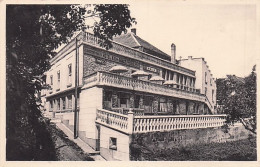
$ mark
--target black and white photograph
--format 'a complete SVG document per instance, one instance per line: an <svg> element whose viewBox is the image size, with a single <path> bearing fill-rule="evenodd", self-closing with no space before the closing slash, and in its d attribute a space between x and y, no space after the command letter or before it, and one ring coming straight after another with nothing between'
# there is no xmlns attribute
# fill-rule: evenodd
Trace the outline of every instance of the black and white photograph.
<svg viewBox="0 0 260 167"><path fill-rule="evenodd" d="M259 0L236 0L224 1L208 0L200 1L190 0L154 1L142 0L140 1L120 1L116 2L82 1L77 2L67 1L40 1L25 3L14 1L0 1L2 10L1 45L1 111L1 156L1 163L7 166L18 165L20 160L32 165L29 161L41 162L46 165L52 165L56 162L69 162L80 161L82 165L87 166L94 161L102 162L106 165L105 161L137 161L141 162L162 161L172 166L177 162L179 167L183 163L196 161L233 166L246 165L259 166L257 138L257 76L259 57Z"/></svg>

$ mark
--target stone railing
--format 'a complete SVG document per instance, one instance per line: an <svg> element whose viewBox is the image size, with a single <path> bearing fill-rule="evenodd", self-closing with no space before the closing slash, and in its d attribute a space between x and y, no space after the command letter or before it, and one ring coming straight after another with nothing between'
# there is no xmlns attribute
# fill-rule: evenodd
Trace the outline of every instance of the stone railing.
<svg viewBox="0 0 260 167"><path fill-rule="evenodd" d="M130 108L112 108L111 110L114 112L122 114L127 115L130 110ZM134 108L132 108L132 112L133 112L135 116L140 116L144 115L144 109Z"/></svg>
<svg viewBox="0 0 260 167"><path fill-rule="evenodd" d="M120 131L128 134L137 133L141 133L161 131L166 131L186 129L195 129L202 128L219 127L225 124L226 119L226 115L222 114L223 115L172 115L162 116L158 115L154 116L134 116L131 108L127 115L121 114L115 112L102 109L97 109L96 122L103 125Z"/></svg>
<svg viewBox="0 0 260 167"><path fill-rule="evenodd" d="M183 129L194 129L201 128L218 127L224 125L226 119L226 115L179 115L177 116L139 116L134 117L133 133L143 133L148 132L163 131L167 131Z"/></svg>
<svg viewBox="0 0 260 167"><path fill-rule="evenodd" d="M118 113L115 112L102 109L97 109L96 118L96 123L98 123L111 128L127 133L130 133L129 130L130 127L132 131L132 126L128 126L130 125L134 125L132 124L133 118L133 114L131 114L131 116Z"/></svg>
<svg viewBox="0 0 260 167"><path fill-rule="evenodd" d="M195 71L182 67L165 60L154 56L144 52L128 47L123 45L116 42L112 42L112 45L113 47L109 49L109 51L122 55L133 58L150 63L154 64L174 70L181 72L179 73L189 74L193 76L195 76ZM87 33L83 33L83 41L86 42L86 43L96 47L100 47L99 43L100 39L97 38L92 34L85 32Z"/></svg>
<svg viewBox="0 0 260 167"><path fill-rule="evenodd" d="M193 91L182 90L177 88L169 87L147 81L139 80L124 76L106 72L98 72L96 73L90 75L92 76L87 76L84 80L84 86L82 89L96 85L109 86L126 89L137 91L147 92L155 94L181 98L191 100L200 101L204 103L205 103L205 96L201 94L197 93L196 89L192 89Z"/></svg>

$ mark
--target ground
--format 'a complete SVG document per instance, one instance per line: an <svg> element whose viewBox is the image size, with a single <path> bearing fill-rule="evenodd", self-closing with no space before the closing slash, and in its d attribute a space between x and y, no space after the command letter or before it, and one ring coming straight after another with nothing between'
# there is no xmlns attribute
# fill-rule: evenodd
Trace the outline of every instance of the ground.
<svg viewBox="0 0 260 167"><path fill-rule="evenodd" d="M55 146L56 154L56 160L59 161L93 161L93 159L83 152L84 151L73 142L67 138L67 137L61 130L57 129L56 125L52 123L50 123L47 128L50 133Z"/></svg>
<svg viewBox="0 0 260 167"><path fill-rule="evenodd" d="M217 143L201 144L183 147L168 149L161 151L153 151L148 148L138 145L131 145L132 149L136 151L131 158L132 160L145 161L255 161L257 160L256 141L256 137L249 136L249 138L247 139L237 141L222 143Z"/></svg>

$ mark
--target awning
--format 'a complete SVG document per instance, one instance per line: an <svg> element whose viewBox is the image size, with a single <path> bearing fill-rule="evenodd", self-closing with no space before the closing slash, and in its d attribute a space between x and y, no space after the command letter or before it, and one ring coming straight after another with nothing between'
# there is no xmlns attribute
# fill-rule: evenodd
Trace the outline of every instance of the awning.
<svg viewBox="0 0 260 167"><path fill-rule="evenodd" d="M119 73L127 72L129 70L125 67L120 65L118 65L113 67L108 71L112 72Z"/></svg>
<svg viewBox="0 0 260 167"><path fill-rule="evenodd" d="M150 81L164 81L164 79L162 77L158 76L154 76L150 78Z"/></svg>
<svg viewBox="0 0 260 167"><path fill-rule="evenodd" d="M135 72L130 75L135 76L141 77L142 76L146 76L151 75L141 70L139 70Z"/></svg>

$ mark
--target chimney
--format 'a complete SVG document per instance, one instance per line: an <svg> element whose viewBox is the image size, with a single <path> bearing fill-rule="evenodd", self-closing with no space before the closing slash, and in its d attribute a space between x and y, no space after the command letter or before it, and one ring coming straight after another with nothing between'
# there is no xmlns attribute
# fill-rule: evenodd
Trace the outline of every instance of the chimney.
<svg viewBox="0 0 260 167"><path fill-rule="evenodd" d="M131 31L135 36L136 34L136 28L132 28Z"/></svg>
<svg viewBox="0 0 260 167"><path fill-rule="evenodd" d="M191 60L192 58L192 56L188 56L188 59Z"/></svg>
<svg viewBox="0 0 260 167"><path fill-rule="evenodd" d="M172 43L171 46L171 62L175 64L176 64L176 47L174 43Z"/></svg>

